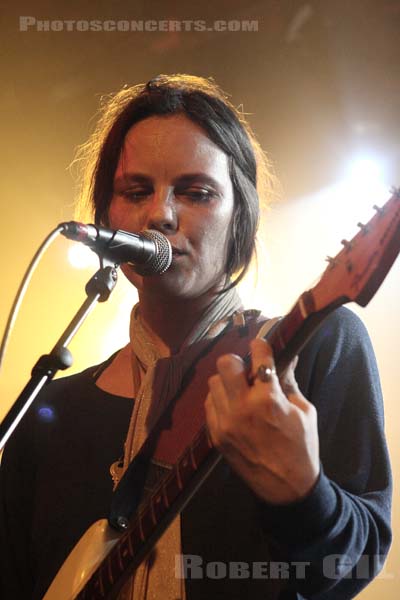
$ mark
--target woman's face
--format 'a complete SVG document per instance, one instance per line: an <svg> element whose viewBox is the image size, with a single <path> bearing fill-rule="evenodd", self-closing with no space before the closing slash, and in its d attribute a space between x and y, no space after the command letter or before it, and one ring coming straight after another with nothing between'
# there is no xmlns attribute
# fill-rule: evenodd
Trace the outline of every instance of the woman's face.
<svg viewBox="0 0 400 600"><path fill-rule="evenodd" d="M172 265L167 272L161 275L143 277L135 273L132 267L125 264L122 269L128 278L138 289L140 294L154 293L183 298L196 298L222 287L225 282L225 269L234 203L233 188L229 173L227 155L211 141L200 127L182 114L164 117L153 116L137 123L128 131L114 178L114 190L109 209L109 221L112 228L125 230L136 233L148 229L154 229L163 233L169 240L173 249Z"/></svg>

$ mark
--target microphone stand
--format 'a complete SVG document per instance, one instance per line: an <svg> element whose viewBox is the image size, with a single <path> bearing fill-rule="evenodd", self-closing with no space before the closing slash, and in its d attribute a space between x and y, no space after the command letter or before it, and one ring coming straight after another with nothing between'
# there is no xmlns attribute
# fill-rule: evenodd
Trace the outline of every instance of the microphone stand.
<svg viewBox="0 0 400 600"><path fill-rule="evenodd" d="M49 354L42 355L32 369L31 378L3 420L0 425L0 452L12 434L40 391L46 383L50 382L59 369L64 370L70 367L73 361L72 355L67 346L87 317L92 311L97 302L103 302L108 299L117 282L117 265L100 256L101 267L87 283L85 289L87 297Z"/></svg>

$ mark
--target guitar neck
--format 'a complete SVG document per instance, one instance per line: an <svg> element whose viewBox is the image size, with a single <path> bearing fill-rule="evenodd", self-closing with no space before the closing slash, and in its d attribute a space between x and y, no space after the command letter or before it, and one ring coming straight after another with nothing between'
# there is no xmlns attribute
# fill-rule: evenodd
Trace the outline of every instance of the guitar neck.
<svg viewBox="0 0 400 600"><path fill-rule="evenodd" d="M283 373L293 359L301 350L323 321L334 309L348 302L348 298L343 296L332 302L323 309L317 311L314 304L313 296L311 292L304 292L299 298L296 303L287 315L280 320L267 337L268 341L272 348L277 372L279 376Z"/></svg>
<svg viewBox="0 0 400 600"><path fill-rule="evenodd" d="M215 467L222 457L212 445L206 425L204 425L170 471L160 480L156 488L142 503L128 527L105 560L97 569L78 596L77 600L99 600L106 597L111 599L116 597L124 583L140 564L176 516L180 513ZM289 313L277 323L268 340L273 348L278 373L282 372L300 350L322 321L341 301L319 313L308 314L312 310L310 294L307 292L302 295ZM244 362L249 363L251 355L247 355Z"/></svg>

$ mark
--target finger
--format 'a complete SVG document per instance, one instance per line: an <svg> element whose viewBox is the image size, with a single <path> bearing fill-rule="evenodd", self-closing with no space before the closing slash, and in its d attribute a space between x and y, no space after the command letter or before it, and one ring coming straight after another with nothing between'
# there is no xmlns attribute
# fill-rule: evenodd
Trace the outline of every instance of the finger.
<svg viewBox="0 0 400 600"><path fill-rule="evenodd" d="M226 393L227 399L231 402L237 402L248 390L248 385L246 375L245 366L241 358L232 354L227 354L218 358L217 363L217 370Z"/></svg>
<svg viewBox="0 0 400 600"><path fill-rule="evenodd" d="M211 401L216 411L217 415L224 415L229 412L230 408L230 402L223 382L219 373L212 375L208 380L209 392Z"/></svg>
<svg viewBox="0 0 400 600"><path fill-rule="evenodd" d="M288 401L293 405L300 409L304 413L308 414L316 412L315 406L311 403L304 397L300 391L297 393L289 393L287 396Z"/></svg>
<svg viewBox="0 0 400 600"><path fill-rule="evenodd" d="M290 394L301 394L295 376L294 372L298 362L298 356L296 356L291 362L285 370L279 377L280 384L282 389L286 396Z"/></svg>
<svg viewBox="0 0 400 600"><path fill-rule="evenodd" d="M261 382L257 376L257 372L260 367L263 366L272 370L275 371L275 367L273 355L272 350L270 346L265 340L259 338L255 338L250 344L252 360L251 365L251 378L254 382L257 380ZM274 378L272 375L271 382L272 382Z"/></svg>
<svg viewBox="0 0 400 600"><path fill-rule="evenodd" d="M275 422L279 416L287 415L290 408L288 400L282 391L278 377L276 373L272 349L268 342L259 338L255 338L250 344L252 355L252 371L255 375L254 384L255 392L252 396L255 402L261 403L268 408L269 413ZM266 383L256 374L260 367L273 370L268 380Z"/></svg>
<svg viewBox="0 0 400 600"><path fill-rule="evenodd" d="M295 375L295 371L298 361L298 356L296 356L289 365L280 378L280 383L282 390L291 404L296 406L304 412L308 413L315 410L315 408L303 395L298 385Z"/></svg>

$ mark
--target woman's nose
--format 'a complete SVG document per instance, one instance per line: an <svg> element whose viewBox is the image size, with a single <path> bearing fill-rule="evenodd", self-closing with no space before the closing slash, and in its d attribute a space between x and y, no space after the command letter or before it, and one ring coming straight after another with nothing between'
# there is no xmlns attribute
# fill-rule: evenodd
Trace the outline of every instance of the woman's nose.
<svg viewBox="0 0 400 600"><path fill-rule="evenodd" d="M165 233L176 231L178 224L178 219L175 200L172 188L165 188L160 190L155 190L151 201L148 206L147 221L147 228L151 229L155 229Z"/></svg>

